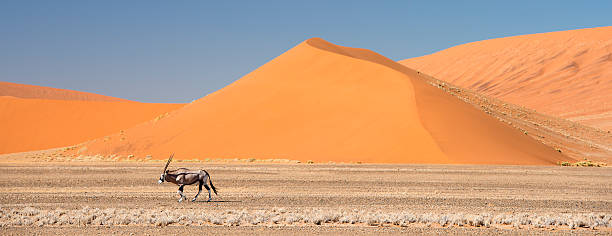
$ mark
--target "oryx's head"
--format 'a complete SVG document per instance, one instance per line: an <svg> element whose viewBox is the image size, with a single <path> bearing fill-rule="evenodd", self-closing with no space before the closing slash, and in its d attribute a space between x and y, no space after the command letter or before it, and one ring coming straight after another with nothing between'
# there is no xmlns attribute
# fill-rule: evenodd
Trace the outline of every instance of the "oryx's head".
<svg viewBox="0 0 612 236"><path fill-rule="evenodd" d="M173 153L169 158L164 168L164 170L163 170L159 180L158 181L159 184L163 183L165 181L165 177L167 173L167 169L174 155Z"/></svg>

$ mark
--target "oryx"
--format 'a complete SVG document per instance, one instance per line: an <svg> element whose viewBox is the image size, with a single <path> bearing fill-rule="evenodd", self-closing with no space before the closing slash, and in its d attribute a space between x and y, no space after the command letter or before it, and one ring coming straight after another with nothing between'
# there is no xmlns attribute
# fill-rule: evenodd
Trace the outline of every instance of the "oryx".
<svg viewBox="0 0 612 236"><path fill-rule="evenodd" d="M191 185L197 183L199 184L199 188L198 192L192 200L192 202L196 200L202 190L203 185L208 191L209 196L208 201L212 201L211 190L211 187L215 194L217 194L216 189L213 184L209 174L206 170L190 170L186 168L181 168L174 170L167 170L168 167L174 155L173 153L169 158L158 181L159 185L165 181L177 184L179 186L178 193L180 197L178 201L181 202L187 199L183 193L183 189L185 185ZM210 189L207 184L208 181L210 184Z"/></svg>

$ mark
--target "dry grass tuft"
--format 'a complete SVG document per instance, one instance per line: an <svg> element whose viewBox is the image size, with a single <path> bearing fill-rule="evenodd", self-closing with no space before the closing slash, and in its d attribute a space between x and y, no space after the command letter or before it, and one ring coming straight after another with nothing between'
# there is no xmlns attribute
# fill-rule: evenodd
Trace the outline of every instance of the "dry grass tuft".
<svg viewBox="0 0 612 236"><path fill-rule="evenodd" d="M226 226L257 225L340 225L344 224L370 226L395 226L406 227L412 225L423 225L427 227L439 226L444 227L477 227L508 226L523 228L565 228L569 229L582 228L612 228L612 214L606 213L540 215L531 213L509 214L499 214L495 215L487 213L477 214L450 213L442 214L427 213L421 214L409 212L374 212L359 210L350 211L335 209L307 209L289 210L282 208L275 208L268 210L229 210L219 211L188 209L117 209L113 208L103 209L85 207L79 210L42 210L30 207L14 209L0 208L0 227L11 226L78 226L149 225L162 227L170 225L222 225Z"/></svg>
<svg viewBox="0 0 612 236"><path fill-rule="evenodd" d="M582 161L580 161L573 163L567 161L561 162L556 163L561 166L570 166L589 167L602 167L607 165L606 163L602 162L594 162L590 160L585 159Z"/></svg>

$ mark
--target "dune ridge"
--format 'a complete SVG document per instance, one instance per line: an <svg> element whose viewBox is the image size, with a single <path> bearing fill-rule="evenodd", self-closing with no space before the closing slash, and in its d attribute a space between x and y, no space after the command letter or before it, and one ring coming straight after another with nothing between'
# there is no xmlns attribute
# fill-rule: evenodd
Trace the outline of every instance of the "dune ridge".
<svg viewBox="0 0 612 236"><path fill-rule="evenodd" d="M460 45L429 55L399 61L403 65L421 71L434 77L474 91L482 94L527 107L543 113L564 118L597 128L612 131L612 27L593 28L526 35L486 40Z"/></svg>
<svg viewBox="0 0 612 236"><path fill-rule="evenodd" d="M0 96L7 96L19 98L49 99L58 100L72 100L95 101L119 101L128 102L129 100L92 93L63 89L48 87L15 83L0 81Z"/></svg>
<svg viewBox="0 0 612 236"><path fill-rule="evenodd" d="M536 141L465 103L418 79L418 73L372 51L338 46L317 38L309 39L226 87L186 106L155 122L149 121L104 139L98 139L82 144L84 154L152 156L156 159L163 159L173 152L179 159L208 158L256 158L260 159L279 158L300 160L387 163L515 164L546 165L561 160L571 159Z"/></svg>

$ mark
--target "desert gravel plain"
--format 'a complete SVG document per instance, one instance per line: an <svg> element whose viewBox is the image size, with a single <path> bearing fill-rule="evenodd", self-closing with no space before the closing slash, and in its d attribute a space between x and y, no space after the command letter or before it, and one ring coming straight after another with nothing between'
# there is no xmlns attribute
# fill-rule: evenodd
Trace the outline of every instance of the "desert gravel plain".
<svg viewBox="0 0 612 236"><path fill-rule="evenodd" d="M455 165L340 164L270 163L261 162L247 163L172 163L170 168L181 166L207 169L220 193L209 203L205 191L196 202L177 202L176 186L166 183L158 186L157 181L164 163L158 162L13 162L0 157L0 235L45 234L188 234L423 234L593 234L608 235L612 233L612 167L511 166ZM197 186L187 186L185 191L189 199L194 196Z"/></svg>

